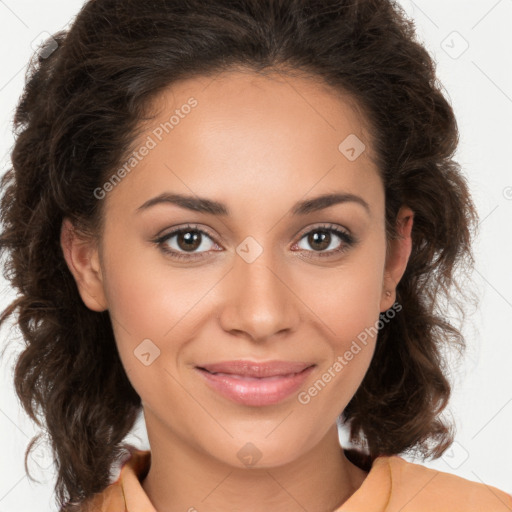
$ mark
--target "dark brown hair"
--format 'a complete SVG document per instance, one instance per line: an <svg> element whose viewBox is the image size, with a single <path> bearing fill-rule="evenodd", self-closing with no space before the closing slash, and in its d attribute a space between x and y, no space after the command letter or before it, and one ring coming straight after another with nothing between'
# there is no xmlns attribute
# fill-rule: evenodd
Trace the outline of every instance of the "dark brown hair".
<svg viewBox="0 0 512 512"><path fill-rule="evenodd" d="M128 445L123 443L141 409L141 399L128 381L116 349L109 313L89 310L82 302L73 277L65 263L59 241L63 217L69 217L79 229L94 236L100 232L103 204L93 193L125 159L155 96L178 79L209 75L237 68L263 73L274 70L314 77L353 99L365 114L385 189L387 239L396 236L395 221L400 205L407 205L415 212L412 254L396 294L402 310L379 330L376 352L362 384L343 413L352 441L366 450L371 458L418 449L424 456L440 456L453 440L453 429L441 416L450 395L444 347L455 346L461 353L465 342L459 329L445 318L443 309L449 303L463 314L462 303L454 299L452 291L462 292L456 272L472 268L471 238L478 218L464 177L453 157L459 140L455 116L435 75L435 64L425 48L417 41L413 22L390 0L93 0L86 2L69 29L57 32L31 61L23 94L14 114L15 139L11 167L2 179L1 219L4 225L0 249L7 253L4 274L19 295L3 312L0 324L15 312L25 345L16 362L14 382L17 395L29 416L47 431L57 468L56 496L66 511L108 486L112 466Z"/></svg>

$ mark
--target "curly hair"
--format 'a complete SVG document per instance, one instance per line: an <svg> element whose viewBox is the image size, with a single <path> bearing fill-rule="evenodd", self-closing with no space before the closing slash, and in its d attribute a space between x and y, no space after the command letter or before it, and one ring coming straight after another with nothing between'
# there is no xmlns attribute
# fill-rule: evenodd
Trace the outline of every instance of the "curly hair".
<svg viewBox="0 0 512 512"><path fill-rule="evenodd" d="M385 191L386 237L396 237L395 220L401 204L414 210L411 256L396 293L403 310L379 330L377 348L363 381L341 416L350 428L350 440L362 447L370 458L414 450L426 457L439 457L453 441L453 427L443 416L451 391L444 349L454 347L462 355L465 343L461 330L444 316L447 305L454 306L464 316L459 272L473 267L472 240L478 217L465 178L453 156L459 142L455 115L436 76L435 62L416 37L413 21L392 0L154 0L93 0L86 2L68 29L56 32L31 59L14 117L15 142L11 154L12 165L2 178L0 251L8 253L3 274L19 295L1 314L0 325L14 313L25 344L14 368L14 388L27 414L47 432L57 469L56 496L64 511L78 510L85 501L111 483L111 469L130 445L124 442L141 410L141 399L128 380L116 348L109 311L95 312L85 307L62 253L60 235L63 218L69 217L78 230L96 237L100 234L104 211L94 192L126 158L156 95L178 80L241 68L258 73L275 70L314 77L353 100L365 116ZM27 473L27 457L35 441L34 437L24 454Z"/></svg>

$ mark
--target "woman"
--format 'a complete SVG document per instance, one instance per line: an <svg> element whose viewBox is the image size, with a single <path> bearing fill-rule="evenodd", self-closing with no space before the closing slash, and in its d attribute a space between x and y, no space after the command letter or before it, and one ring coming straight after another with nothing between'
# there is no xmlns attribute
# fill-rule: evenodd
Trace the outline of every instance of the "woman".
<svg viewBox="0 0 512 512"><path fill-rule="evenodd" d="M399 455L411 451L438 458L451 444L454 432L441 415L451 394L441 355L447 343L463 347L463 335L444 319L440 305L456 284L454 271L472 262L471 237L477 217L464 177L452 157L457 145L457 126L452 109L436 85L433 61L415 38L412 24L389 0L341 1L169 1L96 0L87 2L68 31L55 34L35 63L14 118L18 133L12 155L13 167L3 180L1 248L8 252L7 273L20 295L3 313L2 322L16 312L27 345L15 368L15 388L27 412L38 422L34 405L41 408L57 463L56 496L63 511L275 510L344 511L511 510L512 498L503 491L404 461ZM144 452L123 441L142 409L151 450ZM348 426L355 449L342 449L338 440L338 422Z"/></svg>

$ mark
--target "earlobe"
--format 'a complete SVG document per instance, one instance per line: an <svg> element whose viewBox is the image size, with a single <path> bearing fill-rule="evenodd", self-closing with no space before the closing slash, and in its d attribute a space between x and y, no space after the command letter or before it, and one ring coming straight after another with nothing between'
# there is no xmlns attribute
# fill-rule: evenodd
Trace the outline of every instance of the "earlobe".
<svg viewBox="0 0 512 512"><path fill-rule="evenodd" d="M406 269L412 249L412 240L411 235L414 217L414 213L408 206L402 206L399 211L396 222L399 237L389 241L383 281L383 288L381 298L381 306L380 311L382 312L390 308L395 301L396 297L396 288Z"/></svg>
<svg viewBox="0 0 512 512"><path fill-rule="evenodd" d="M85 305L91 310L100 312L108 309L107 303L104 291L103 280L97 247L92 239L79 234L69 218L64 218L62 223L61 230L60 242L64 258L70 271L74 278L81 297Z"/></svg>

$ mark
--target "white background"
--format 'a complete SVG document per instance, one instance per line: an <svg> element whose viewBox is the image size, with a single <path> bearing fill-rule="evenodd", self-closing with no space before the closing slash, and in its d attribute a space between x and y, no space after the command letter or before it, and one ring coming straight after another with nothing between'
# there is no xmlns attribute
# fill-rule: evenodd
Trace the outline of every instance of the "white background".
<svg viewBox="0 0 512 512"><path fill-rule="evenodd" d="M475 247L477 262L473 280L481 299L479 310L471 312L463 330L467 337L468 349L463 365L454 370L452 377L455 388L450 410L457 424L456 442L442 458L423 464L512 492L512 335L512 273L509 266L512 261L511 225L512 215L512 172L510 153L512 142L511 116L512 112L512 0L403 0L402 4L415 21L419 36L437 62L438 75L454 108L458 120L461 138L457 158L467 175L480 216L480 235ZM26 66L33 51L31 45L43 32L53 33L69 24L82 6L82 0L0 0L0 142L1 174L9 167L9 153L13 143L11 124L15 106L22 89ZM31 482L25 475L23 465L24 451L30 439L37 431L18 404L11 381L15 353L12 349L1 362L0 442L2 451L0 473L0 512L54 511L52 492L54 475L52 467L41 471L35 463L30 463L35 476L43 482L39 485ZM1 278L0 309L4 308L16 295ZM134 432L142 448L148 448L144 423L140 420ZM16 332L4 327L0 334L1 345ZM39 464L44 467L50 464L49 455L42 449Z"/></svg>

